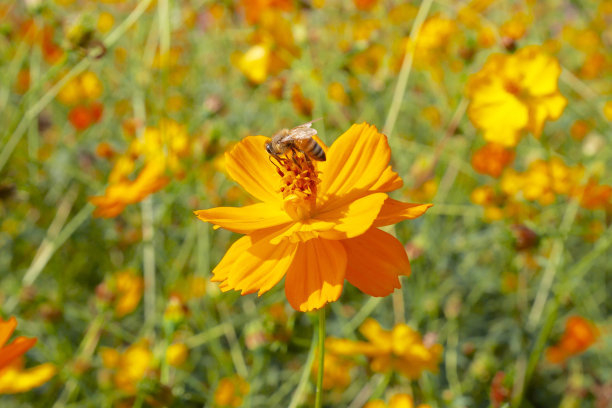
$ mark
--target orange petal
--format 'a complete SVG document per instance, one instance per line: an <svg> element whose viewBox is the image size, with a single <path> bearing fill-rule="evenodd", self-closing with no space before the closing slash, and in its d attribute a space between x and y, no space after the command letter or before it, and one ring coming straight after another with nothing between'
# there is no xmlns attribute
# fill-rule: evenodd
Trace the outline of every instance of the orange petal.
<svg viewBox="0 0 612 408"><path fill-rule="evenodd" d="M258 203L241 207L220 207L204 210L195 211L194 213L200 220L211 223L219 227L238 233L247 234L253 231L262 229L286 224L292 221L288 214L281 209L277 203Z"/></svg>
<svg viewBox="0 0 612 408"><path fill-rule="evenodd" d="M379 214L383 205L388 198L387 194L383 193L373 193L360 198L341 206L336 206L331 203L322 207L321 212L312 217L315 221L332 222L335 224L331 231L336 235L332 239L342 239L355 237L362 234L368 230ZM327 207L333 207L329 211Z"/></svg>
<svg viewBox="0 0 612 408"><path fill-rule="evenodd" d="M271 238L270 243L275 244L286 238L295 243L302 242L321 237L326 239L339 240L357 236L365 232L373 223L387 197L385 193L374 193L329 210L324 206L323 211L307 219L290 224L276 229L276 235Z"/></svg>
<svg viewBox="0 0 612 408"><path fill-rule="evenodd" d="M33 347L37 340L36 338L18 337L13 340L13 342L7 346L3 347L0 351L0 369L11 363L14 360L22 355L28 350Z"/></svg>
<svg viewBox="0 0 612 408"><path fill-rule="evenodd" d="M394 224L407 219L414 219L424 214L433 204L427 204L405 203L389 198L386 199L376 219L373 224L373 226L377 227Z"/></svg>
<svg viewBox="0 0 612 408"><path fill-rule="evenodd" d="M364 123L358 125L354 125L337 139L329 149L326 162L319 163L318 168L321 172L322 181L319 188L319 196L321 201L339 202L339 198L352 194L365 192L377 183L387 168L391 154L386 136L378 132L376 127Z"/></svg>
<svg viewBox="0 0 612 408"><path fill-rule="evenodd" d="M348 260L346 272L346 279L352 284L368 295L381 297L388 295L401 286L398 275L410 275L410 264L404 248L400 242L393 236L376 228L372 228L364 234L354 238L341 241L346 251Z"/></svg>
<svg viewBox="0 0 612 408"><path fill-rule="evenodd" d="M395 190L403 186L403 181L396 172L392 170L391 166L388 166L384 171L380 178L370 189L371 191L376 192L387 192Z"/></svg>
<svg viewBox="0 0 612 408"><path fill-rule="evenodd" d="M327 302L332 302L338 299L342 291L347 261L346 253L343 246L337 241L318 239L313 239L303 243L300 243L292 264L287 272L285 283L285 291L287 299L293 308L300 311L309 311L323 307Z"/></svg>
<svg viewBox="0 0 612 408"><path fill-rule="evenodd" d="M17 325L17 321L15 317L11 317L6 321L2 321L2 318L0 318L0 348L4 346L14 331Z"/></svg>
<svg viewBox="0 0 612 408"><path fill-rule="evenodd" d="M225 154L226 164L226 168L231 178L237 182L250 194L261 201L268 202L274 202L281 201L283 196L279 193L280 181L280 177L276 172L274 165L270 162L268 154L265 149L265 144L269 139L264 136L248 136L241 141L230 151Z"/></svg>
<svg viewBox="0 0 612 408"><path fill-rule="evenodd" d="M269 290L281 280L292 262L297 246L287 241L283 241L276 245L270 244L268 239L254 240L252 236L245 236L238 240L228 251L222 260L213 272L214 276L213 281L222 282L220 286L223 291L232 289L241 291L242 295L258 291L260 295Z"/></svg>

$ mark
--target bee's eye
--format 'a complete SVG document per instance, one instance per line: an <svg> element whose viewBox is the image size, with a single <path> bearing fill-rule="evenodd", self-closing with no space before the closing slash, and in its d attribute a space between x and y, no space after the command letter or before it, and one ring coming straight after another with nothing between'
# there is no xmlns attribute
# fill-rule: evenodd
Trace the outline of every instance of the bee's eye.
<svg viewBox="0 0 612 408"><path fill-rule="evenodd" d="M272 146L270 142L266 143L266 150L269 154L273 154L272 150Z"/></svg>

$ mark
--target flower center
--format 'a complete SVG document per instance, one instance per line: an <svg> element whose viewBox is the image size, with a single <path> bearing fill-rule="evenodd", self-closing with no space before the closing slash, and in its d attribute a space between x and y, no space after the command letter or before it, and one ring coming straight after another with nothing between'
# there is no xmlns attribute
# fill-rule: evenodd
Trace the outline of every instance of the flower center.
<svg viewBox="0 0 612 408"><path fill-rule="evenodd" d="M521 88L517 82L512 80L508 80L504 83L504 87L507 92L516 96L518 96L521 92Z"/></svg>
<svg viewBox="0 0 612 408"><path fill-rule="evenodd" d="M293 153L288 153L283 157L280 156L275 158L279 165L277 172L281 176L280 191L283 196L284 208L293 220L303 220L309 218L315 207L317 192L317 186L321 181L312 161L306 157L304 153L298 151Z"/></svg>

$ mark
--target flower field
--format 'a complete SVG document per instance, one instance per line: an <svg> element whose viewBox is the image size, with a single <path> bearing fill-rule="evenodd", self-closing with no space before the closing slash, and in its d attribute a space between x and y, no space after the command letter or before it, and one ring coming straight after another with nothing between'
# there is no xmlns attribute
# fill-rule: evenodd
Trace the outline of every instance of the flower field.
<svg viewBox="0 0 612 408"><path fill-rule="evenodd" d="M0 407L347 407L352 408L523 407L612 407L612 48L612 0L412 0L25 0L0 2Z"/></svg>

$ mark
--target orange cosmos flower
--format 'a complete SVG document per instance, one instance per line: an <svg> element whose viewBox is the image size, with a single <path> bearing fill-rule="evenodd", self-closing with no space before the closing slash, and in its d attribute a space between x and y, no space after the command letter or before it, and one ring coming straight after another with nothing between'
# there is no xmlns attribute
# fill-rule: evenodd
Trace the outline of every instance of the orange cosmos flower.
<svg viewBox="0 0 612 408"><path fill-rule="evenodd" d="M21 336L15 338L11 344L5 345L17 326L17 321L14 316L9 319L10 320L4 321L0 318L0 370L4 369L21 356L35 344L37 340L36 338L29 338Z"/></svg>
<svg viewBox="0 0 612 408"><path fill-rule="evenodd" d="M561 338L557 344L550 347L546 350L546 357L552 363L561 364L568 358L581 353L587 349L596 341L600 334L598 328L591 322L579 316L572 316L566 321L565 330Z"/></svg>
<svg viewBox="0 0 612 408"><path fill-rule="evenodd" d="M321 143L328 159L322 162L309 161L301 151L289 157L281 157L278 169L272 164L264 146L269 139L263 136L249 136L236 145L226 156L226 167L230 176L261 202L239 208L222 207L194 212L200 219L229 230L246 235L233 244L214 271L213 281L219 282L222 290L240 290L242 294L257 292L260 296L285 277L285 292L289 302L296 310L311 311L339 299L345 279L370 296L385 296L401 287L398 276L410 274L410 265L403 246L395 237L377 228L420 216L432 205L404 203L389 198L386 193L402 186L402 180L389 166L391 152L386 137L366 123L352 126L328 149Z"/></svg>

